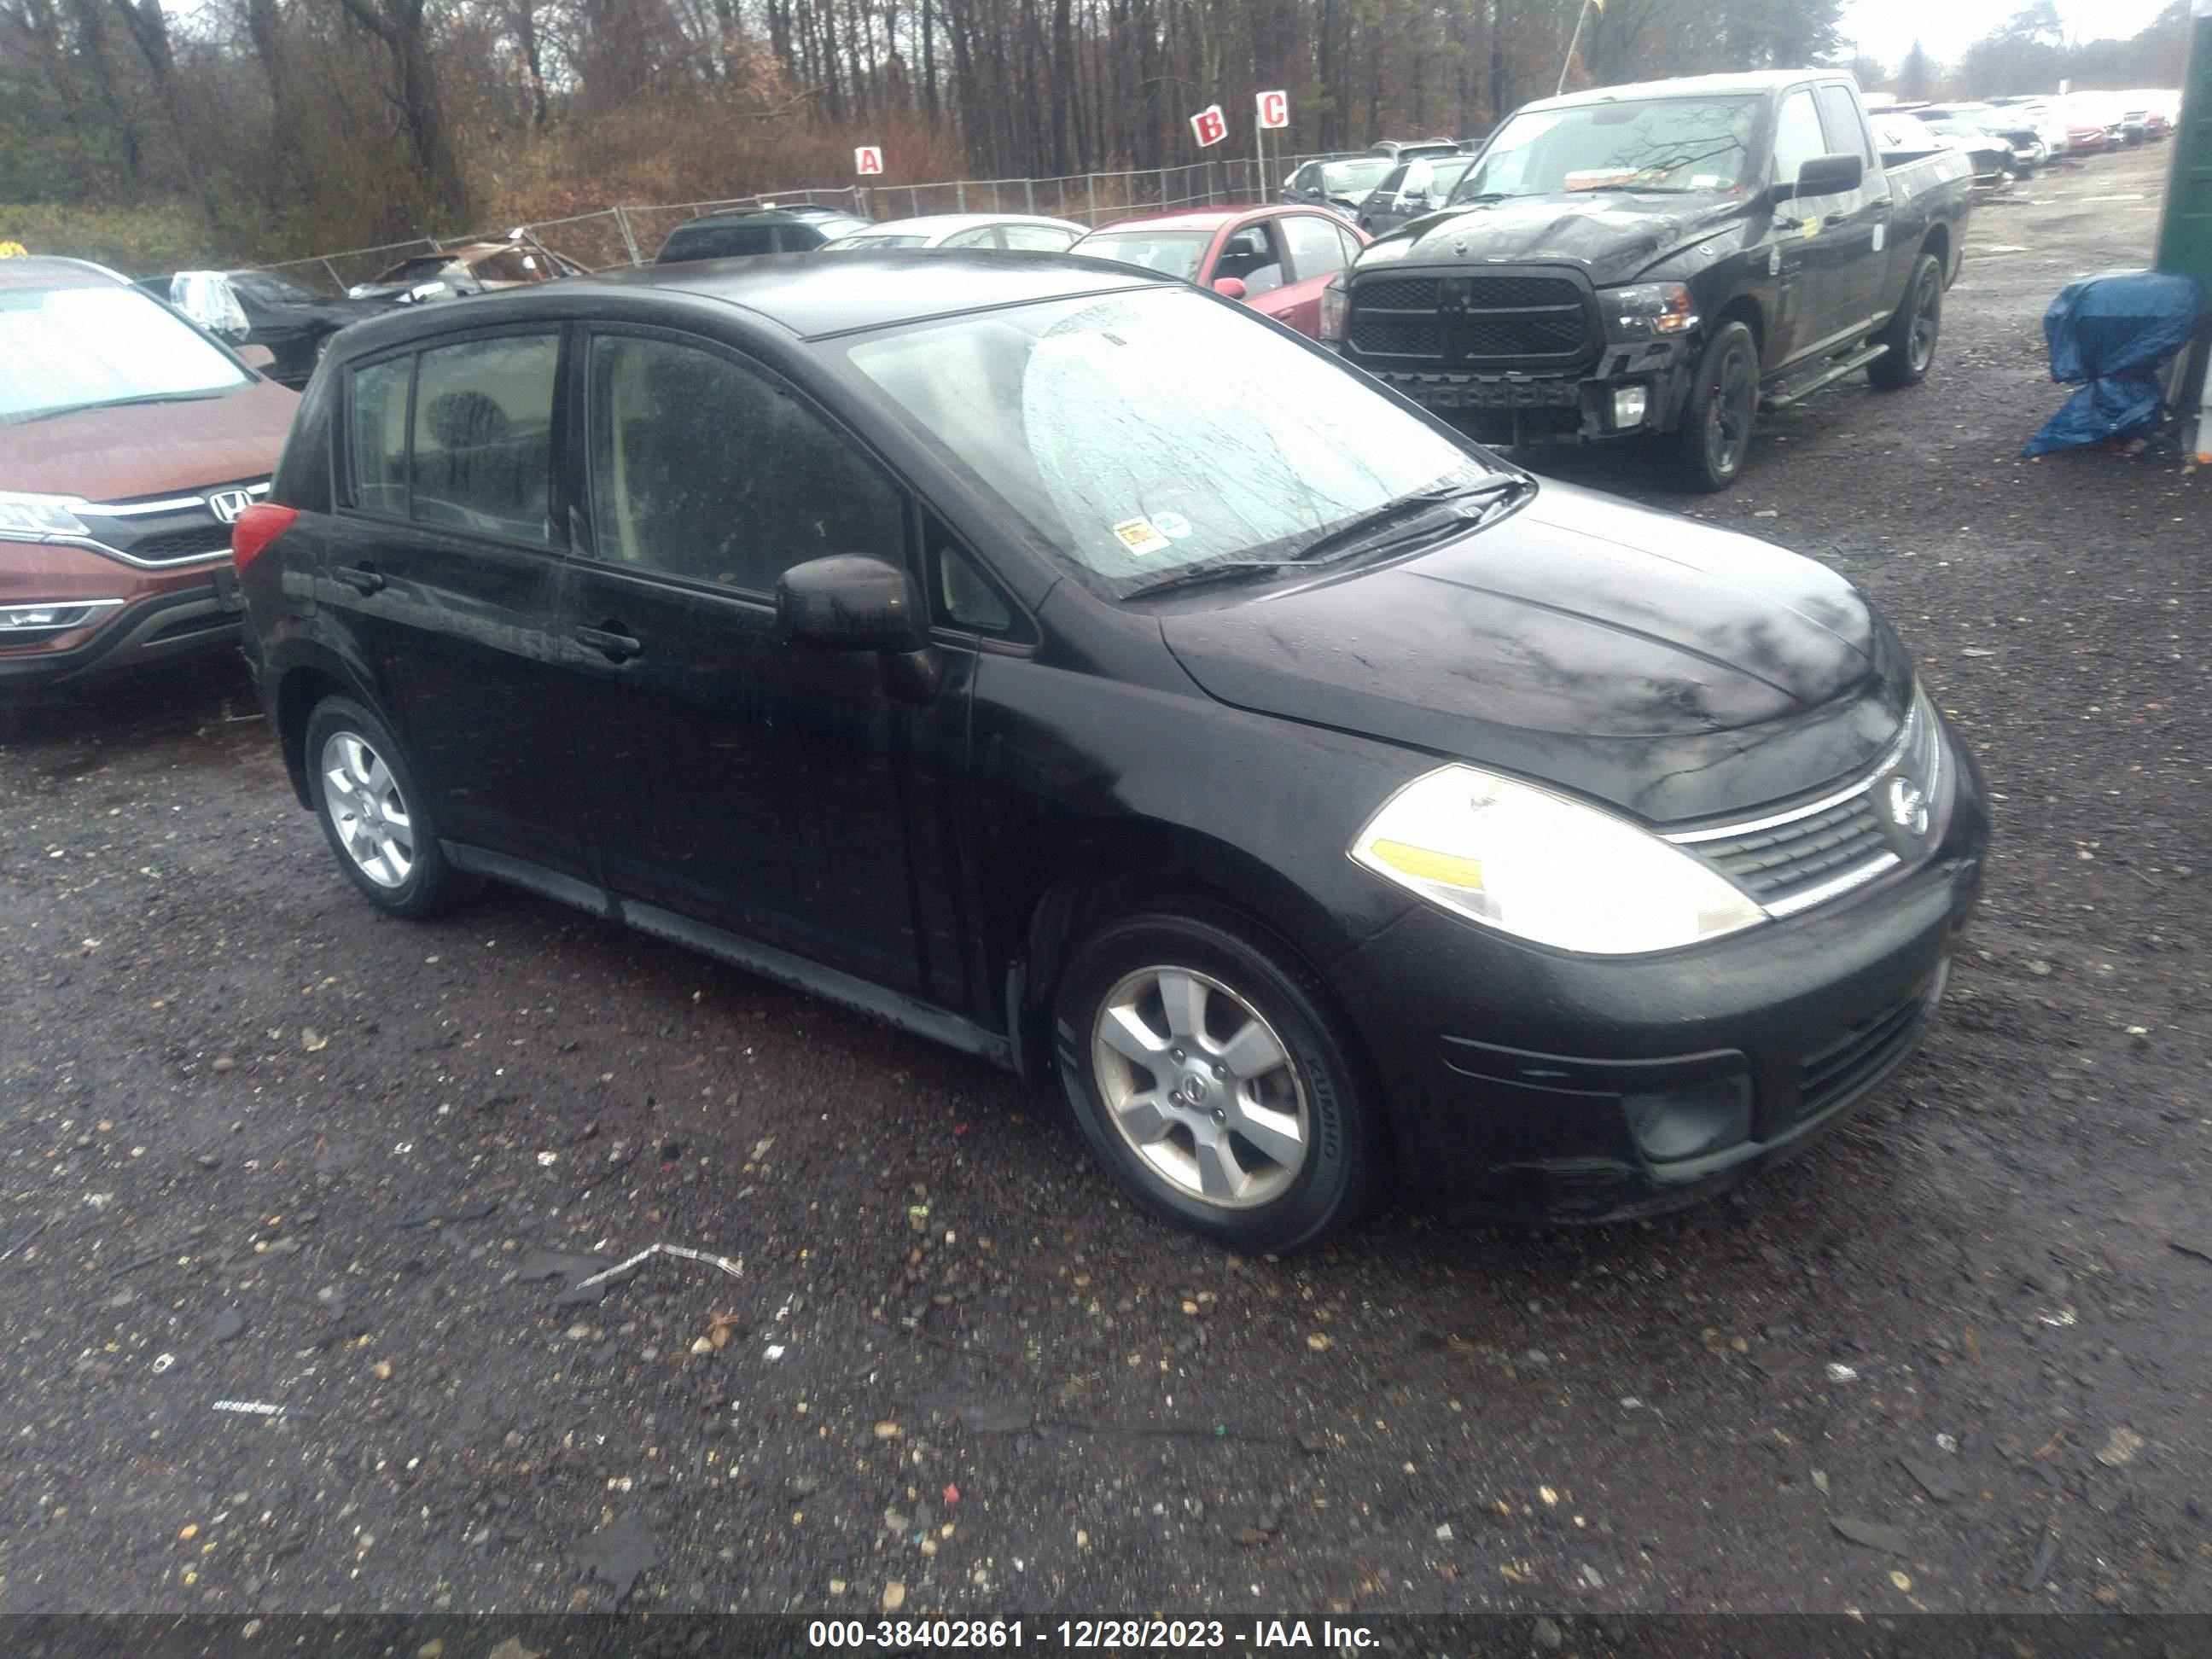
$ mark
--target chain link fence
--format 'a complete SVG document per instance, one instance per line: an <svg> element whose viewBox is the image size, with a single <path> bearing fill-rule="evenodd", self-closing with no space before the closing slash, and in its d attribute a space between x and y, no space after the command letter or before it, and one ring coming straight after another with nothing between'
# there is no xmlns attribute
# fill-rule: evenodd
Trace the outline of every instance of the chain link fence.
<svg viewBox="0 0 2212 1659"><path fill-rule="evenodd" d="M1151 169L1091 173L1052 177L799 188L692 203L624 206L467 235L420 239L310 256L264 265L343 292L350 286L375 277L409 258L438 253L473 242L506 242L517 229L562 256L592 270L647 263L675 227L702 215L804 204L838 207L878 221L955 212L1044 215L1093 227L1133 215L1274 200L1284 178L1311 161L1343 159L1330 154L1291 155L1268 161L1266 176L1253 158L1228 159Z"/></svg>

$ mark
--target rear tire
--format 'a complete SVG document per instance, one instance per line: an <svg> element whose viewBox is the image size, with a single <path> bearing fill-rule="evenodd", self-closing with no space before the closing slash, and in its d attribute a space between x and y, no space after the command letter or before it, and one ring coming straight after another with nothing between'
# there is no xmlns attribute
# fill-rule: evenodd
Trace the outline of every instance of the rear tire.
<svg viewBox="0 0 2212 1659"><path fill-rule="evenodd" d="M1097 930L1071 957L1054 999L1054 1051L1073 1113L1095 1153L1153 1212L1238 1249L1291 1251L1350 1223L1370 1204L1382 1183L1381 1109L1323 986L1283 946L1208 904L1135 915Z"/></svg>
<svg viewBox="0 0 2212 1659"><path fill-rule="evenodd" d="M334 695L318 704L309 717L304 751L311 802L340 866L374 908L407 919L428 919L477 895L482 880L454 868L445 860L416 776L396 738L381 720L355 700Z"/></svg>
<svg viewBox="0 0 2212 1659"><path fill-rule="evenodd" d="M1888 349L1867 367L1869 383L1879 390L1897 390L1921 384L1931 368L1940 331L1943 292L1942 264L1935 254L1924 252L1915 266L1898 311L1875 339Z"/></svg>
<svg viewBox="0 0 2212 1659"><path fill-rule="evenodd" d="M1759 376L1757 346L1749 327L1740 321L1725 323L1705 345L1677 431L1672 434L1674 469L1680 482L1697 493L1717 493L1730 487L1741 474L1756 422Z"/></svg>

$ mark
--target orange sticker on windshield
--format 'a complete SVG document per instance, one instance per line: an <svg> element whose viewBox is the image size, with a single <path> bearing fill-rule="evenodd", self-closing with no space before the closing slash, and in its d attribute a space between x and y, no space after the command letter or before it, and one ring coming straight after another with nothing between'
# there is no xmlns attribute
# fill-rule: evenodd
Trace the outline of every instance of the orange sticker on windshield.
<svg viewBox="0 0 2212 1659"><path fill-rule="evenodd" d="M1170 543L1151 520L1145 517L1138 517L1115 524L1111 532L1132 554L1141 555L1155 553L1168 549Z"/></svg>

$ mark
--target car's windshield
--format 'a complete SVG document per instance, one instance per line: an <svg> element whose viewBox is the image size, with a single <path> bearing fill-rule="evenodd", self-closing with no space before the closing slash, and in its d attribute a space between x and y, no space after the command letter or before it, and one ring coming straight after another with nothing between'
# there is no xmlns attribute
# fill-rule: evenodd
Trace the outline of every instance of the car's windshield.
<svg viewBox="0 0 2212 1659"><path fill-rule="evenodd" d="M849 361L891 398L921 434L942 445L1088 584L1117 597L1195 567L1237 559L1293 559L1331 533L1416 494L1498 479L1497 469L1327 358L1197 293L1164 288L992 311L866 338L847 347Z"/></svg>
<svg viewBox="0 0 2212 1659"><path fill-rule="evenodd" d="M86 286L46 289L0 289L0 421L12 421L114 403L210 395L245 385L249 378L230 357L173 313L132 288Z"/></svg>
<svg viewBox="0 0 2212 1659"><path fill-rule="evenodd" d="M1332 198L1346 198L1367 194L1394 168L1391 158L1377 157L1323 165L1320 179L1322 193Z"/></svg>
<svg viewBox="0 0 2212 1659"><path fill-rule="evenodd" d="M924 234L856 234L839 237L823 245L825 251L838 251L924 246L929 239Z"/></svg>
<svg viewBox="0 0 2212 1659"><path fill-rule="evenodd" d="M1133 229L1102 231L1083 238L1071 251L1079 254L1107 258L1193 282L1197 278L1206 246L1213 237L1208 230L1154 230Z"/></svg>
<svg viewBox="0 0 2212 1659"><path fill-rule="evenodd" d="M1502 127L1452 194L1452 201L1617 188L1684 192L1734 191L1742 184L1760 100L1742 97L1668 98L1606 102L1522 113Z"/></svg>

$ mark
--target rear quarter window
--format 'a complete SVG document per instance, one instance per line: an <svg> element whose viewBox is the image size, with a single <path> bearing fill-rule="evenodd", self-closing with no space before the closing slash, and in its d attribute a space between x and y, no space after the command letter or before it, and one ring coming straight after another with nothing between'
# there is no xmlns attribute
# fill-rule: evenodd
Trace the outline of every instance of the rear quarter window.
<svg viewBox="0 0 2212 1659"><path fill-rule="evenodd" d="M406 459L408 406L413 359L404 356L356 370L352 376L351 430L355 504L366 511L403 517L407 510Z"/></svg>

